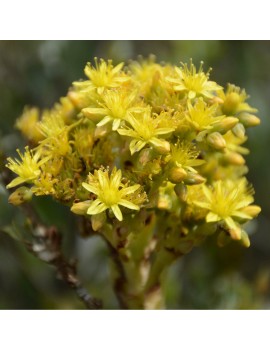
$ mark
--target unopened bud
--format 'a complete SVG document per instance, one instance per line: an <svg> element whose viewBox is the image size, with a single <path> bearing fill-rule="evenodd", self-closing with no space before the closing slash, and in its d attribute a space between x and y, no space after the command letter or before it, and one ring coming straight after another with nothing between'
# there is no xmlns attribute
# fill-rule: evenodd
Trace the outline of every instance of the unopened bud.
<svg viewBox="0 0 270 351"><path fill-rule="evenodd" d="M257 116L247 113L241 113L238 117L240 122L246 127L251 127L256 126L260 124L260 120Z"/></svg>
<svg viewBox="0 0 270 351"><path fill-rule="evenodd" d="M208 145L217 150L223 150L226 146L226 142L225 140L219 132L214 132L210 134L206 138Z"/></svg>
<svg viewBox="0 0 270 351"><path fill-rule="evenodd" d="M158 198L157 205L158 208L162 210L170 210L172 206L172 202L171 198L168 194L162 193L160 193Z"/></svg>
<svg viewBox="0 0 270 351"><path fill-rule="evenodd" d="M168 141L159 139L159 142L158 143L154 143L152 144L155 150L160 154L168 154L170 151L170 143Z"/></svg>
<svg viewBox="0 0 270 351"><path fill-rule="evenodd" d="M232 130L233 134L238 138L240 139L244 139L245 137L245 128L243 124L242 123L238 123Z"/></svg>
<svg viewBox="0 0 270 351"><path fill-rule="evenodd" d="M153 159L154 155L153 156L154 152L153 150L149 148L146 148L142 150L141 151L139 155L139 163L143 166L144 166Z"/></svg>
<svg viewBox="0 0 270 351"><path fill-rule="evenodd" d="M218 235L217 240L217 244L219 247L223 247L227 245L231 242L231 238L225 231L221 230Z"/></svg>
<svg viewBox="0 0 270 351"><path fill-rule="evenodd" d="M105 212L100 213L95 215L92 215L91 218L92 229L95 231L97 231L103 227L103 226L106 221L106 216Z"/></svg>
<svg viewBox="0 0 270 351"><path fill-rule="evenodd" d="M175 185L174 190L179 199L184 202L187 200L187 196L188 192L187 187L185 184L181 183L177 184L176 183L176 187Z"/></svg>
<svg viewBox="0 0 270 351"><path fill-rule="evenodd" d="M81 111L84 116L88 118L95 123L96 123L100 122L103 118L103 116L99 114L97 114L94 110L96 109L90 108L83 108L82 111Z"/></svg>
<svg viewBox="0 0 270 351"><path fill-rule="evenodd" d="M241 238L241 244L245 247L247 248L250 247L250 240L248 234L243 230L242 229Z"/></svg>
<svg viewBox="0 0 270 351"><path fill-rule="evenodd" d="M173 183L179 183L183 181L187 176L187 172L181 167L174 167L170 169L168 176L169 181L171 181Z"/></svg>
<svg viewBox="0 0 270 351"><path fill-rule="evenodd" d="M235 126L236 126L239 121L238 118L232 117L227 117L225 118L219 122L215 124L213 130L218 132L222 134L224 134L228 131L230 130Z"/></svg>
<svg viewBox="0 0 270 351"><path fill-rule="evenodd" d="M187 185L196 185L201 184L205 182L205 178L200 175L197 173L188 173L187 177L184 179L184 183Z"/></svg>
<svg viewBox="0 0 270 351"><path fill-rule="evenodd" d="M213 222L208 222L201 224L196 227L192 232L195 236L199 235L208 236L212 235L216 232L217 228L217 223Z"/></svg>
<svg viewBox="0 0 270 351"><path fill-rule="evenodd" d="M211 100L212 103L215 104L223 104L224 102L224 100L217 96L214 96Z"/></svg>
<svg viewBox="0 0 270 351"><path fill-rule="evenodd" d="M227 115L231 115L235 113L237 109L237 108L241 101L240 96L239 94L235 92L230 92L226 97L224 101L224 103L222 107L222 111Z"/></svg>
<svg viewBox="0 0 270 351"><path fill-rule="evenodd" d="M236 152L228 152L223 156L223 160L226 164L237 165L235 166L240 166L245 164L245 160L242 155Z"/></svg>
<svg viewBox="0 0 270 351"><path fill-rule="evenodd" d="M68 94L68 97L70 101L71 101L73 105L77 107L78 109L82 109L84 107L83 105L83 101L81 95L81 94L74 91L70 91Z"/></svg>
<svg viewBox="0 0 270 351"><path fill-rule="evenodd" d="M181 240L177 246L177 250L182 254L186 254L190 252L192 249L194 245L194 240L190 240L184 239L182 240Z"/></svg>
<svg viewBox="0 0 270 351"><path fill-rule="evenodd" d="M82 202L74 203L72 207L71 206L71 211L76 214L79 215L86 215L87 213L87 211L92 201L91 200L87 200Z"/></svg>
<svg viewBox="0 0 270 351"><path fill-rule="evenodd" d="M261 208L259 206L255 205L251 205L249 206L248 206L241 210L241 212L243 212L248 215L252 217L253 218L257 216L261 211Z"/></svg>
<svg viewBox="0 0 270 351"><path fill-rule="evenodd" d="M15 190L9 197L8 202L13 205L16 206L18 206L22 204L31 200L32 198L33 193L32 193L31 189L28 188L24 186Z"/></svg>
<svg viewBox="0 0 270 351"><path fill-rule="evenodd" d="M96 140L105 136L108 132L108 130L107 125L103 125L105 126L96 127L95 130L94 135L94 139Z"/></svg>

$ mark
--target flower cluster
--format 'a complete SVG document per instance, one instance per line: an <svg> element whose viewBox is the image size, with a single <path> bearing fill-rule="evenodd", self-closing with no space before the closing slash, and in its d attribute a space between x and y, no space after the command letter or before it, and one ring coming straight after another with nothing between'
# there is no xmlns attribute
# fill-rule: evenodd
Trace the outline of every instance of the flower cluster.
<svg viewBox="0 0 270 351"><path fill-rule="evenodd" d="M126 68L122 62L115 66L109 61L95 59L95 64L88 63L85 68L87 80L74 82L68 93L50 110L40 111L36 108L27 108L15 124L32 147L26 146L24 153L18 151L21 160L9 158L7 167L18 176L7 186L10 188L25 183L19 192L20 202L15 195L10 197L10 203L21 204L25 192L25 200L30 201L29 193L39 196L48 195L71 208L72 213L85 216L93 224L98 217L100 221L98 228L102 234L103 228L112 245L117 245L108 234L108 224L112 231L123 222L131 229L126 231L125 243L133 242L128 232L136 233L136 223L145 223L147 214L156 217L155 226L151 227L152 235L157 237L157 250L164 248L181 254L188 251L190 242L192 247L208 235L216 233L240 241L247 247L249 243L243 224L258 215L261 209L253 204L253 190L244 176L247 172L244 156L249 151L241 145L247 140L246 128L258 125L261 121L253 114L257 111L248 104L246 92L231 84L225 89L210 79L210 71L204 72L202 62L198 70L192 62L177 67L167 64L161 65L151 60L132 62ZM126 249L130 258L139 246L130 244Z"/></svg>

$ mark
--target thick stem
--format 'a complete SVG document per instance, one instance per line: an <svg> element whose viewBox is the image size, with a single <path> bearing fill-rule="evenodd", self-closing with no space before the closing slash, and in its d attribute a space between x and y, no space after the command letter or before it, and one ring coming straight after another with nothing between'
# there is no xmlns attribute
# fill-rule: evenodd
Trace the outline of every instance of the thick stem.
<svg viewBox="0 0 270 351"><path fill-rule="evenodd" d="M165 304L160 281L160 277L164 270L174 259L170 253L168 256L160 257L161 260L154 261L153 266L149 258L140 262L136 262L122 259L118 252L112 248L111 251L112 257L114 261L114 268L117 272L114 281L114 289L121 308L128 309L165 309Z"/></svg>
<svg viewBox="0 0 270 351"><path fill-rule="evenodd" d="M125 283L126 285L126 275L123 266L116 249L112 246L110 242L106 240L108 246L110 251L111 256L113 263L114 275L114 279L113 288L119 303L120 307L123 309L128 309L128 306L125 298L123 294Z"/></svg>

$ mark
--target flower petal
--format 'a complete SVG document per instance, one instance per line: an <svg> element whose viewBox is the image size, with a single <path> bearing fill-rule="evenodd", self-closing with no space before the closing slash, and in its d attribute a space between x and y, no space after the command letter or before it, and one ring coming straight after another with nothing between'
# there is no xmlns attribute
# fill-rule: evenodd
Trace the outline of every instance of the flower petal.
<svg viewBox="0 0 270 351"><path fill-rule="evenodd" d="M139 210L140 208L139 206L134 204L131 202L124 199L123 199L119 201L118 204L128 208L131 209L135 210Z"/></svg>
<svg viewBox="0 0 270 351"><path fill-rule="evenodd" d="M210 189L206 186L204 184L203 188L203 192L209 202L212 202L212 193Z"/></svg>
<svg viewBox="0 0 270 351"><path fill-rule="evenodd" d="M107 189L108 189L109 185L109 182L108 173L105 172L101 170L98 170L97 172L100 185L102 190Z"/></svg>
<svg viewBox="0 0 270 351"><path fill-rule="evenodd" d="M82 185L84 188L90 192L96 194L97 196L99 192L96 186L88 184L88 183L83 182Z"/></svg>
<svg viewBox="0 0 270 351"><path fill-rule="evenodd" d="M106 116L96 125L99 127L104 125L108 123L112 120L112 117L108 116Z"/></svg>
<svg viewBox="0 0 270 351"><path fill-rule="evenodd" d="M82 109L82 112L86 117L94 115L106 115L108 112L108 110L104 108L88 108L90 107Z"/></svg>
<svg viewBox="0 0 270 351"><path fill-rule="evenodd" d="M122 68L124 64L123 62L121 63L120 63L111 70L113 71L111 71L114 75L118 73Z"/></svg>
<svg viewBox="0 0 270 351"><path fill-rule="evenodd" d="M121 119L114 119L112 127L112 130L115 131L119 128L121 123Z"/></svg>
<svg viewBox="0 0 270 351"><path fill-rule="evenodd" d="M206 217L206 222L217 222L221 220L220 216L219 216L216 214L212 212L209 212Z"/></svg>
<svg viewBox="0 0 270 351"><path fill-rule="evenodd" d="M122 174L121 170L117 170L115 173L113 172L110 178L110 184L112 188L116 188L117 189L119 188L122 176ZM116 168L115 169L116 171Z"/></svg>
<svg viewBox="0 0 270 351"><path fill-rule="evenodd" d="M174 131L176 129L174 128L157 128L155 132L155 135L161 135L170 133Z"/></svg>
<svg viewBox="0 0 270 351"><path fill-rule="evenodd" d="M92 202L92 203L89 207L87 211L87 213L88 215L92 215L100 213L106 210L108 207L98 199L96 199L96 200Z"/></svg>
<svg viewBox="0 0 270 351"><path fill-rule="evenodd" d="M139 189L140 187L140 185L138 184L124 188L120 190L121 196L123 196L133 193Z"/></svg>
<svg viewBox="0 0 270 351"><path fill-rule="evenodd" d="M205 202L197 201L193 201L193 205L194 204L199 207L206 208L204 209L209 209L209 210L211 209L211 205L209 203Z"/></svg>
<svg viewBox="0 0 270 351"><path fill-rule="evenodd" d="M117 131L120 135L132 137L136 137L137 135L137 133L135 131L122 128L123 129L118 129Z"/></svg>
<svg viewBox="0 0 270 351"><path fill-rule="evenodd" d="M238 229L238 227L235 222L231 217L226 217L224 220L227 225L229 229Z"/></svg>
<svg viewBox="0 0 270 351"><path fill-rule="evenodd" d="M120 221L124 220L123 219L122 213L118 205L112 205L111 208L116 218Z"/></svg>
<svg viewBox="0 0 270 351"><path fill-rule="evenodd" d="M14 187L27 181L27 180L20 177L17 177L9 183L6 187L8 189Z"/></svg>
<svg viewBox="0 0 270 351"><path fill-rule="evenodd" d="M130 149L131 155L132 155L137 152L141 150L146 144L146 142L141 140L132 140L130 143L129 147Z"/></svg>
<svg viewBox="0 0 270 351"><path fill-rule="evenodd" d="M252 219L253 217L243 212L239 211L234 211L232 214L233 217L237 217L245 219Z"/></svg>

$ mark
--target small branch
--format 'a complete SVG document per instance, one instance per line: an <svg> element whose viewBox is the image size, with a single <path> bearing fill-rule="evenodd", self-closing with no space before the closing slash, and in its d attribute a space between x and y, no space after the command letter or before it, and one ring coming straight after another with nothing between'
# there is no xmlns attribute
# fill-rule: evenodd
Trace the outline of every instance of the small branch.
<svg viewBox="0 0 270 351"><path fill-rule="evenodd" d="M101 301L91 296L88 292L83 286L77 275L75 263L68 262L64 256L61 251L61 235L58 230L54 227L47 227L38 224L34 229L33 234L33 243L27 243L26 245L29 251L41 260L47 263L55 268L57 272L59 278L65 282L68 286L74 290L77 296L84 304L87 309L99 309L103 307Z"/></svg>

